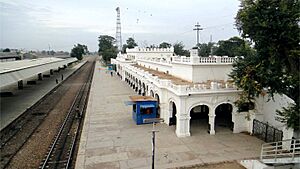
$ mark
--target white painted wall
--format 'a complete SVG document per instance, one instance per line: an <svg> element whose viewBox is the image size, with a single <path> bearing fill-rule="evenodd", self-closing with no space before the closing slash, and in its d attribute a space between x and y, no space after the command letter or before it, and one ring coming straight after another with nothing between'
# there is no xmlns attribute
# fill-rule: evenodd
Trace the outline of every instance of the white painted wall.
<svg viewBox="0 0 300 169"><path fill-rule="evenodd" d="M193 67L191 65L185 64L181 64L173 63L172 66L171 74L176 77L178 77L188 81L192 81L193 79Z"/></svg>
<svg viewBox="0 0 300 169"><path fill-rule="evenodd" d="M170 75L172 69L172 65L166 63L156 62L145 60L139 60L137 61L138 65L145 66L143 67L149 68L155 70L156 70L167 73L168 71Z"/></svg>
<svg viewBox="0 0 300 169"><path fill-rule="evenodd" d="M149 60L137 60L137 63L142 66L155 70L156 70L167 73L168 72L172 75L191 82L198 83L206 82L209 80L222 80L227 81L229 78L228 74L231 72L232 66L231 64L192 64L184 63L186 64L180 63L172 62L172 64L160 62L157 62Z"/></svg>
<svg viewBox="0 0 300 169"><path fill-rule="evenodd" d="M199 65L199 64L197 65L193 65L193 74L192 81L195 83L201 82L205 82L208 80L222 80L227 81L229 78L228 74L230 73L232 69L232 65L230 64L217 64L219 65L213 64L203 64Z"/></svg>
<svg viewBox="0 0 300 169"><path fill-rule="evenodd" d="M281 110L283 106L284 107L287 107L290 103L294 103L294 101L285 95L274 94L274 100L269 100L268 96L262 97L261 95L260 97L256 99L256 106L257 112L261 112L263 115L263 121L266 122L275 127L282 128L283 128L284 124L280 122L275 119L276 115L276 110Z"/></svg>

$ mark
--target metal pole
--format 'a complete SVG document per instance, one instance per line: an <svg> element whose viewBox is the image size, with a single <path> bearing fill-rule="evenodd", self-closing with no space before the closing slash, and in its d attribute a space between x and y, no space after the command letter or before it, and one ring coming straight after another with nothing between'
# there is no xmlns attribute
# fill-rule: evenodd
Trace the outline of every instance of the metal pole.
<svg viewBox="0 0 300 169"><path fill-rule="evenodd" d="M152 123L152 169L156 168L154 167L155 165L155 133L159 131L155 130L155 126L156 124L157 123L165 121L161 118L147 118L142 120L144 121L142 122L147 123Z"/></svg>
<svg viewBox="0 0 300 169"><path fill-rule="evenodd" d="M153 122L152 138L152 169L154 169L154 165L156 164L154 164L155 160L155 132L154 128L155 126L155 122Z"/></svg>
<svg viewBox="0 0 300 169"><path fill-rule="evenodd" d="M199 29L197 29L197 46L199 43Z"/></svg>

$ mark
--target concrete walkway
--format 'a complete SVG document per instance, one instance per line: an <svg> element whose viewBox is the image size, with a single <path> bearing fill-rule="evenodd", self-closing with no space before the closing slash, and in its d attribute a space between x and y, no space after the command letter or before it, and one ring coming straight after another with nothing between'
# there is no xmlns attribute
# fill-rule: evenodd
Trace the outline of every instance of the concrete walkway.
<svg viewBox="0 0 300 169"><path fill-rule="evenodd" d="M76 169L127 168L151 168L151 133L152 125L142 125L136 126L131 117L131 107L124 104L124 102L129 100L129 95L136 95L131 88L128 87L126 83L122 81L116 76L112 77L103 70L99 70L101 64L97 63L92 84L89 101L76 163ZM243 134L233 134L230 132L222 132L218 133L214 136L210 135L205 132L197 132L190 137L182 138L175 137L175 126L171 127L165 124L157 124L158 131L156 141L156 155L155 164L156 168L169 168L197 164L232 160L258 157L260 153L260 147L262 142L254 137Z"/></svg>
<svg viewBox="0 0 300 169"><path fill-rule="evenodd" d="M18 90L17 84L14 84L1 89L1 92L12 92L14 96L5 97L1 97L0 100L1 104L0 109L1 107L0 116L0 131L9 124L20 115L39 100L56 86L56 78L61 82L61 75L63 74L65 80L69 76L76 70L83 65L83 61L78 64L60 71L59 73L55 72L49 77L44 77L42 81L37 81L37 85L27 85L25 79L24 86L23 90ZM38 78L33 76L32 80L36 80Z"/></svg>

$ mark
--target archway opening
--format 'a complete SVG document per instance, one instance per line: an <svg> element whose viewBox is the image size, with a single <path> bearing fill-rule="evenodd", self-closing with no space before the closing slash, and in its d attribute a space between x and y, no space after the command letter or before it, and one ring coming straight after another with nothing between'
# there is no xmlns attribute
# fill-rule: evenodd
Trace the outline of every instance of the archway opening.
<svg viewBox="0 0 300 169"><path fill-rule="evenodd" d="M218 105L215 111L215 129L216 131L220 131L229 130L227 129L233 130L232 113L233 108L231 104L227 103L223 103L223 104Z"/></svg>
<svg viewBox="0 0 300 169"><path fill-rule="evenodd" d="M202 133L200 134L205 134L210 131L209 118L209 107L206 105L200 105L193 107L190 111L190 115L191 119L190 120L190 130L191 134L197 134Z"/></svg>
<svg viewBox="0 0 300 169"><path fill-rule="evenodd" d="M146 95L150 94L147 92L149 92L149 88L147 84L145 94Z"/></svg>
<svg viewBox="0 0 300 169"><path fill-rule="evenodd" d="M154 97L154 93L151 89L150 91L150 96L153 97Z"/></svg>
<svg viewBox="0 0 300 169"><path fill-rule="evenodd" d="M145 96L146 94L146 87L145 83L142 83L142 96Z"/></svg>
<svg viewBox="0 0 300 169"><path fill-rule="evenodd" d="M138 79L136 77L135 86L135 92L138 92Z"/></svg>
<svg viewBox="0 0 300 169"><path fill-rule="evenodd" d="M155 94L155 99L157 99L157 116L155 117L159 118L160 116L160 99L158 94Z"/></svg>
<svg viewBox="0 0 300 169"><path fill-rule="evenodd" d="M139 80L138 85L138 94L141 95L142 93L142 85L141 80Z"/></svg>
<svg viewBox="0 0 300 169"><path fill-rule="evenodd" d="M176 120L177 122L176 116L177 112L176 105L172 100L169 104L169 109L171 116L169 122L170 127L172 125L176 125Z"/></svg>

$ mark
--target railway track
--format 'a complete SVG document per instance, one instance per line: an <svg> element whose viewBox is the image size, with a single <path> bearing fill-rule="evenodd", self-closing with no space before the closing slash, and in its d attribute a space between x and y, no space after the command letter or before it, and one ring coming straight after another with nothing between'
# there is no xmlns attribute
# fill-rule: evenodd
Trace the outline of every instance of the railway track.
<svg viewBox="0 0 300 169"><path fill-rule="evenodd" d="M79 134L79 130L83 121L84 114L86 106L90 87L93 75L93 71L91 71L88 77L88 82L83 85L77 94L72 105L53 142L45 158L41 164L39 168L44 169L68 168L72 165L73 155L76 143L78 139Z"/></svg>
<svg viewBox="0 0 300 169"><path fill-rule="evenodd" d="M77 70L63 82L57 86L52 90L38 102L28 109L20 116L16 119L9 125L3 129L0 133L0 168L13 168L15 167L10 165L12 159L16 156L18 152L22 150L25 144L28 144L28 140L38 133L42 131L41 124L47 119L49 115L56 107L61 101L61 100L57 98L63 98L69 91L69 93L77 87L72 87L72 82L78 75L83 74L81 79L87 79L88 81L83 83L77 95L75 100L82 100L81 102L74 101L69 111L76 105L78 107L77 110L85 110L82 106L83 101L86 102L87 98L88 88L91 78L94 67L94 61L92 65L92 63L87 62L87 63ZM88 73L86 72L90 72L90 76L88 78L84 77ZM80 120L74 120L79 124L81 123ZM43 160L43 158L34 160L39 160L39 162ZM50 130L56 131L57 129L54 128ZM78 130L74 132L79 133ZM74 138L79 137L75 135ZM70 162L72 159L70 155ZM84 95L80 93L86 93ZM71 154L73 153L71 150Z"/></svg>

